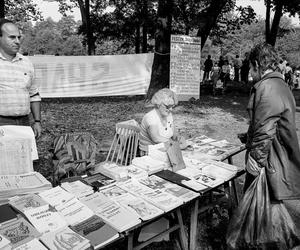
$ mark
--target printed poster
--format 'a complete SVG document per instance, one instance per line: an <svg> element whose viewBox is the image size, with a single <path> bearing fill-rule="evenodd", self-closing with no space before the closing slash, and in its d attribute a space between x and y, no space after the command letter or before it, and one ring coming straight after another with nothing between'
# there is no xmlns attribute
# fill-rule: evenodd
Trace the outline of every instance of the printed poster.
<svg viewBox="0 0 300 250"><path fill-rule="evenodd" d="M174 91L178 96L179 100L183 100L184 101L189 100L192 96L196 99L200 99L200 70L201 48L201 37L193 37L182 35L171 35L171 44L170 67L170 89Z"/></svg>

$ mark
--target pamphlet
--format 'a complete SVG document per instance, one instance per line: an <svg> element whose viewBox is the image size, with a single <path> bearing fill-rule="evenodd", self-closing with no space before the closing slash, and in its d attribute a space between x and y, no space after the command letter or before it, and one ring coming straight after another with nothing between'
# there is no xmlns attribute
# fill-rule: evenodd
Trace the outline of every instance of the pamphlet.
<svg viewBox="0 0 300 250"><path fill-rule="evenodd" d="M30 139L26 138L3 137L2 138L0 134L0 155L1 155L0 160L0 174L2 175L25 174L23 173L33 172L33 166L30 149ZM1 134L1 126L0 128L0 132Z"/></svg>
<svg viewBox="0 0 300 250"><path fill-rule="evenodd" d="M33 131L31 127L27 126L6 125L5 125L4 126L0 126L0 137L15 138L19 138L30 139L30 145L31 159L33 160L37 160L38 158L38 152L37 150L35 137Z"/></svg>

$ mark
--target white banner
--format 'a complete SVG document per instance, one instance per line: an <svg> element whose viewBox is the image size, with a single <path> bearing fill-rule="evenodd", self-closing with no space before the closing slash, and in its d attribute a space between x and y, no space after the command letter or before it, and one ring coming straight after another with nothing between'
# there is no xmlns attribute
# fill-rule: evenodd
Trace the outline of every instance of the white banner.
<svg viewBox="0 0 300 250"><path fill-rule="evenodd" d="M174 91L178 96L180 100L188 100L192 97L199 99L200 93L200 70L201 48L201 38L197 37L192 37L181 35L171 35L171 45L170 68L170 89Z"/></svg>
<svg viewBox="0 0 300 250"><path fill-rule="evenodd" d="M114 55L108 56L35 56L29 57L35 68L36 80L39 84L40 93L42 98L69 97L103 96L126 95L142 95L146 94L150 81L153 58L153 54L147 54Z"/></svg>

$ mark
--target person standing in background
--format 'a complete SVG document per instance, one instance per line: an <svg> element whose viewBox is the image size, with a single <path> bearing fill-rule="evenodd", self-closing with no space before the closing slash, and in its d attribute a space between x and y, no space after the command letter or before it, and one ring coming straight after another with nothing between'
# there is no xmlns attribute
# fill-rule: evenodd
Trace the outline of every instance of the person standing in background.
<svg viewBox="0 0 300 250"><path fill-rule="evenodd" d="M32 127L36 137L40 137L42 129L41 124L41 113L40 106L41 98L39 94L37 84L34 80L34 68L30 60L19 53L21 34L19 29L12 21L5 19L0 19L0 96L1 94L0 103L0 125L15 125L30 126L29 114L32 113L34 121L34 123Z"/></svg>
<svg viewBox="0 0 300 250"><path fill-rule="evenodd" d="M209 75L211 70L213 66L213 62L211 58L211 55L208 55L208 56L204 63L204 73L202 81L204 82L205 81L209 79Z"/></svg>
<svg viewBox="0 0 300 250"><path fill-rule="evenodd" d="M249 61L249 54L247 51L245 54L245 57L243 61L242 60L241 73L241 81L247 84L248 83L249 73L250 68Z"/></svg>
<svg viewBox="0 0 300 250"><path fill-rule="evenodd" d="M234 81L240 81L240 69L242 65L242 62L240 58L239 59L239 55L236 55L236 57L234 61Z"/></svg>

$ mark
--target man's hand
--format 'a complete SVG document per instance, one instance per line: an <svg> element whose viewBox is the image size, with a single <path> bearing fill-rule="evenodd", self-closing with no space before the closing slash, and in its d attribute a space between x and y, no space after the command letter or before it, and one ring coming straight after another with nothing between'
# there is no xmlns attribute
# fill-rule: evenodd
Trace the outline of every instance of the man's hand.
<svg viewBox="0 0 300 250"><path fill-rule="evenodd" d="M250 154L249 153L248 158L246 165L246 169L250 174L254 176L258 176L261 170L261 169L256 161L252 158Z"/></svg>
<svg viewBox="0 0 300 250"><path fill-rule="evenodd" d="M35 122L33 125L33 130L36 138L38 139L41 135L42 130L41 123L39 122Z"/></svg>

